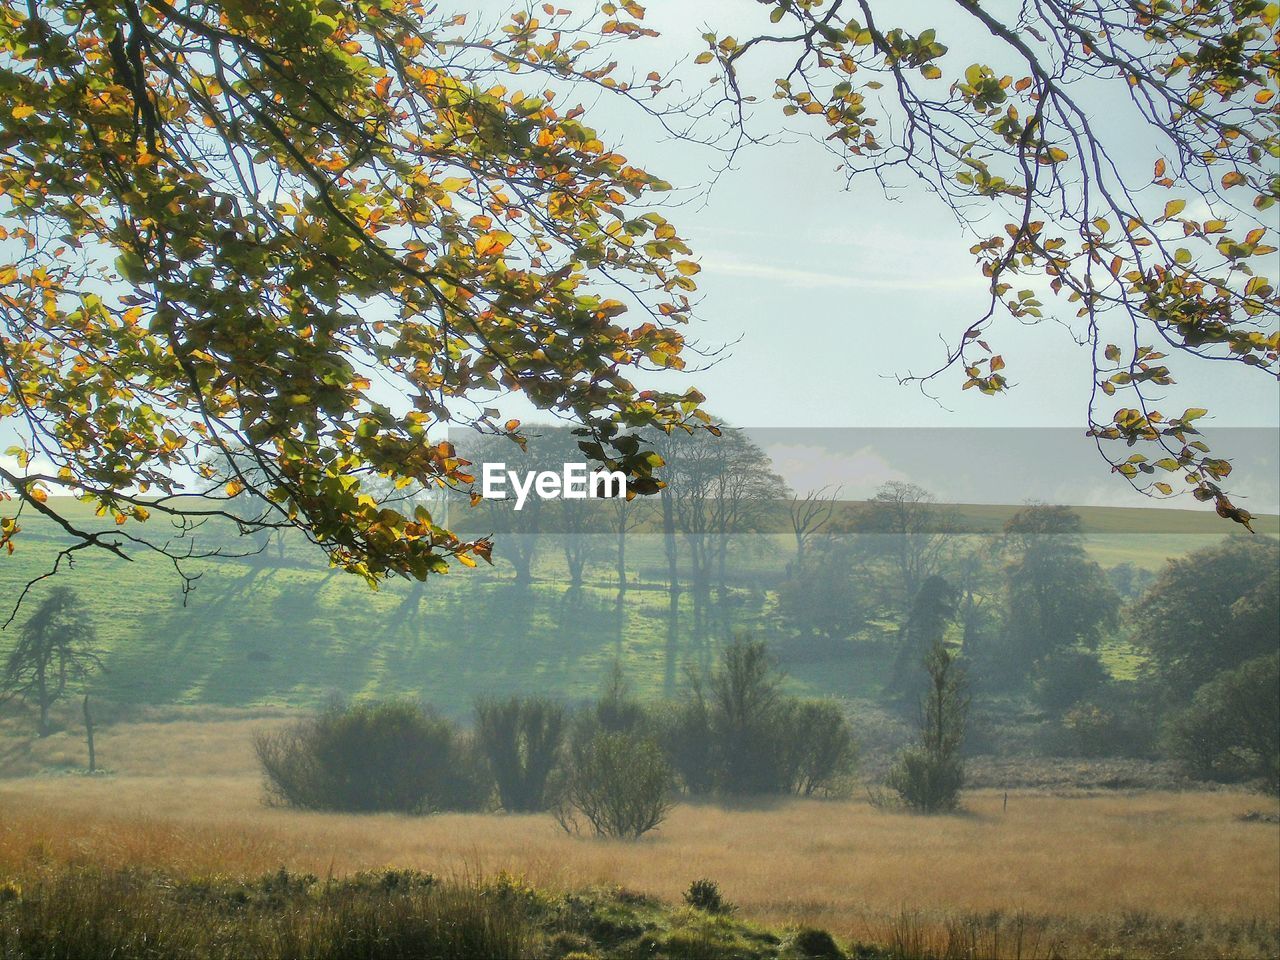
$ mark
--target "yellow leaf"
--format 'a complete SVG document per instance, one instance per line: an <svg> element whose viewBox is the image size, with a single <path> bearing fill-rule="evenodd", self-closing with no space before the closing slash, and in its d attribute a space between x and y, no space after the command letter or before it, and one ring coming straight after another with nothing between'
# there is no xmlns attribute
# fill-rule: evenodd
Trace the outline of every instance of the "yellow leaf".
<svg viewBox="0 0 1280 960"><path fill-rule="evenodd" d="M16 106L12 112L13 119L23 119L36 113L35 107L27 104Z"/></svg>
<svg viewBox="0 0 1280 960"><path fill-rule="evenodd" d="M1185 200L1172 200L1167 203L1162 216L1167 219L1177 215L1185 208L1186 204Z"/></svg>
<svg viewBox="0 0 1280 960"><path fill-rule="evenodd" d="M504 231L493 231L480 236L475 243L475 248L477 255L483 257L500 255L514 239L513 235Z"/></svg>
<svg viewBox="0 0 1280 960"><path fill-rule="evenodd" d="M232 480L227 483L225 487L225 491L228 497L234 497L244 490L244 485L237 480Z"/></svg>

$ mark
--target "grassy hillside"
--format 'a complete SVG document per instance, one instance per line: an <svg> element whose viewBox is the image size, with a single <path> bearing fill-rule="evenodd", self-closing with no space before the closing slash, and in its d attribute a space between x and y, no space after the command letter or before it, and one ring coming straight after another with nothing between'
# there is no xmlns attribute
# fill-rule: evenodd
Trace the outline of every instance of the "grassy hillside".
<svg viewBox="0 0 1280 960"><path fill-rule="evenodd" d="M335 690L349 695L420 695L451 713L465 713L476 695L526 691L580 698L594 693L611 662L620 658L639 693L654 696L675 685L684 661L713 656L709 639L737 625L767 636L771 594L795 548L787 536L757 536L735 546L732 561L734 589L721 621L698 626L689 593L682 596L679 626L673 636L668 628L665 565L660 536L644 534L628 538L629 571L634 582L621 606L616 601L610 536L600 537L600 554L581 589L570 590L560 549L551 537L542 539L536 582L518 586L500 552L494 569L461 570L421 585L397 582L374 591L353 577L328 569L318 551L299 541L287 544L282 564L272 549L257 557L194 562L187 568L200 576L185 604L177 575L166 558L139 552L131 564L97 551L84 551L56 581L76 589L90 604L108 670L93 682L96 695L123 702L245 705L317 703ZM1226 522L1199 512L1084 508L1088 549L1105 567L1127 561L1149 570L1233 532ZM790 667L799 690L848 696L873 694L882 680L883 662L875 657L843 656ZM63 536L49 521L25 518L16 553L0 559L0 595L7 609L25 582L49 569ZM973 526L993 526L1016 507L962 507ZM195 545L239 547L230 530L211 527L197 532ZM100 523L81 504L66 504L80 523ZM1111 651L1118 669L1132 668L1126 650ZM1267 517L1260 527L1280 530L1278 518ZM164 528L154 519L148 533Z"/></svg>

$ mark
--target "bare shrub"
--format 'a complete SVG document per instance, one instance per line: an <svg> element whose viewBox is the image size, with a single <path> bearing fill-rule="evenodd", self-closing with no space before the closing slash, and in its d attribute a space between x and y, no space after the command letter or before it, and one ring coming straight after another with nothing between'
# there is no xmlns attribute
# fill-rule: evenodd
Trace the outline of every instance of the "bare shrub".
<svg viewBox="0 0 1280 960"><path fill-rule="evenodd" d="M557 820L567 833L578 834L587 826L599 837L635 840L657 827L666 817L672 805L673 772L656 740L623 732L610 733L601 731L575 749L567 765L555 809Z"/></svg>

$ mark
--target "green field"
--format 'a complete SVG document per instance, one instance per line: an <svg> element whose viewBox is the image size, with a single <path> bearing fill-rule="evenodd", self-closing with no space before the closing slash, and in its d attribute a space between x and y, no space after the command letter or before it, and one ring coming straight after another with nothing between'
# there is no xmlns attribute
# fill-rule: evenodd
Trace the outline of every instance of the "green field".
<svg viewBox="0 0 1280 960"><path fill-rule="evenodd" d="M537 691L577 699L593 695L610 664L619 659L639 694L655 695L675 688L684 662L712 657L714 643L737 626L774 639L773 593L794 548L788 536L756 536L734 546L730 595L718 617L698 628L690 592L682 594L678 628L670 630L661 537L645 533L628 538L630 589L618 605L609 535L600 537L600 555L580 589L570 589L560 548L550 536L543 539L534 583L517 585L499 547L493 569L461 570L422 584L392 582L375 591L354 577L327 568L318 550L299 541L288 545L281 564L273 550L253 558L192 562L187 569L201 575L184 605L180 579L166 558L138 551L132 564L95 550L82 551L55 582L72 587L88 601L105 656L106 672L93 680L94 695L128 704L313 705L334 692L350 695L419 695L451 714L466 713L476 695ZM1088 549L1104 567L1127 561L1149 570L1233 532L1226 521L1197 512L1084 508ZM884 658L854 642L841 653L801 658L787 665L798 693L873 696L882 680ZM62 540L51 522L24 517L16 553L0 560L0 593L7 613L22 586L49 568ZM1015 507L964 507L972 526L995 524ZM1104 651L1116 674L1132 673L1136 661L1121 642ZM228 530L200 531L196 540L233 546ZM59 504L82 522L96 522L81 504ZM1277 518L1267 517L1258 526L1268 532L1280 529ZM148 533L164 528L152 519Z"/></svg>

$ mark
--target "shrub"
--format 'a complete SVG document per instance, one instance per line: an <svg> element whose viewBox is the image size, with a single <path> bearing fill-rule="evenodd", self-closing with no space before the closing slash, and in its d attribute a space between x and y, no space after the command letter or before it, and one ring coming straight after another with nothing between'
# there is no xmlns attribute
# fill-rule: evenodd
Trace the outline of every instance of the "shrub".
<svg viewBox="0 0 1280 960"><path fill-rule="evenodd" d="M824 930L812 928L805 928L796 933L792 941L794 947L800 956L817 960L842 960L845 956L830 933Z"/></svg>
<svg viewBox="0 0 1280 960"><path fill-rule="evenodd" d="M265 773L268 802L305 809L363 812L390 811L414 813L448 809L475 809L483 804L489 792L464 742L452 724L415 704L399 701L348 705L335 701L321 712L282 731L257 735L255 742L256 753Z"/></svg>
<svg viewBox="0 0 1280 960"><path fill-rule="evenodd" d="M615 661L606 680L601 695L595 704L591 714L595 727L610 732L636 733L647 729L650 725L650 719L644 705L633 697L619 663Z"/></svg>
<svg viewBox="0 0 1280 960"><path fill-rule="evenodd" d="M737 639L724 650L719 668L709 677L710 727L720 790L731 795L779 793L787 789L778 749L780 708L780 676L763 642Z"/></svg>
<svg viewBox="0 0 1280 960"><path fill-rule="evenodd" d="M831 788L836 779L851 769L855 756L853 737L846 719L835 704L783 696L779 689L782 677L761 641L737 640L726 648L716 669L707 674L691 673L686 698L668 713L670 718L661 728L662 743L688 792L696 794L716 792L736 796L791 793L809 795Z"/></svg>
<svg viewBox="0 0 1280 960"><path fill-rule="evenodd" d="M946 812L956 809L964 779L963 766L958 757L941 757L924 748L914 747L901 752L887 779L888 786L897 793L901 801L910 808L925 813Z"/></svg>
<svg viewBox="0 0 1280 960"><path fill-rule="evenodd" d="M1280 653L1253 659L1232 670L1226 671L1197 690L1191 706L1171 720L1166 736L1166 746L1171 756L1193 775L1206 779L1224 781L1260 779L1271 793L1280 793Z"/></svg>
<svg viewBox="0 0 1280 960"><path fill-rule="evenodd" d="M837 704L827 701L787 699L780 708L778 745L784 779L790 791L804 797L831 790L838 780L852 771L856 758L856 746L847 720Z"/></svg>
<svg viewBox="0 0 1280 960"><path fill-rule="evenodd" d="M1080 649L1068 649L1054 652L1040 660L1035 666L1034 687L1037 701L1043 709L1055 716L1060 716L1073 706L1091 696L1108 681L1109 675L1095 653Z"/></svg>
<svg viewBox="0 0 1280 960"><path fill-rule="evenodd" d="M656 827L664 820L671 806L672 770L656 741L649 737L600 731L572 752L560 786L556 814L561 826L569 833L581 833L580 817L600 838L637 839Z"/></svg>
<svg viewBox="0 0 1280 960"><path fill-rule="evenodd" d="M689 694L664 714L664 719L660 724L660 737L663 748L685 790L691 795L707 795L716 788L716 776L710 719L710 714L699 677L695 676L691 678Z"/></svg>
<svg viewBox="0 0 1280 960"><path fill-rule="evenodd" d="M497 787L501 804L509 812L526 812L544 810L548 807L547 783L559 760L565 732L565 712L563 706L544 698L512 699L480 701L476 706L476 736L478 746L487 760Z"/></svg>
<svg viewBox="0 0 1280 960"><path fill-rule="evenodd" d="M964 679L957 666L955 657L940 642L929 652L924 665L930 681L923 705L919 745L903 750L887 778L887 785L896 792L903 803L912 809L927 813L951 811L956 808L964 777L960 751L963 740L969 701L964 689Z"/></svg>
<svg viewBox="0 0 1280 960"><path fill-rule="evenodd" d="M705 878L693 880L684 894L684 900L689 906L702 911L715 914L728 914L733 912L735 908L732 904L725 900L717 883L713 880Z"/></svg>
<svg viewBox="0 0 1280 960"><path fill-rule="evenodd" d="M1071 706L1052 730L1049 745L1051 752L1068 756L1101 757L1110 756L1151 757L1154 739L1153 723L1136 685L1131 682L1113 682L1098 689L1095 696Z"/></svg>

